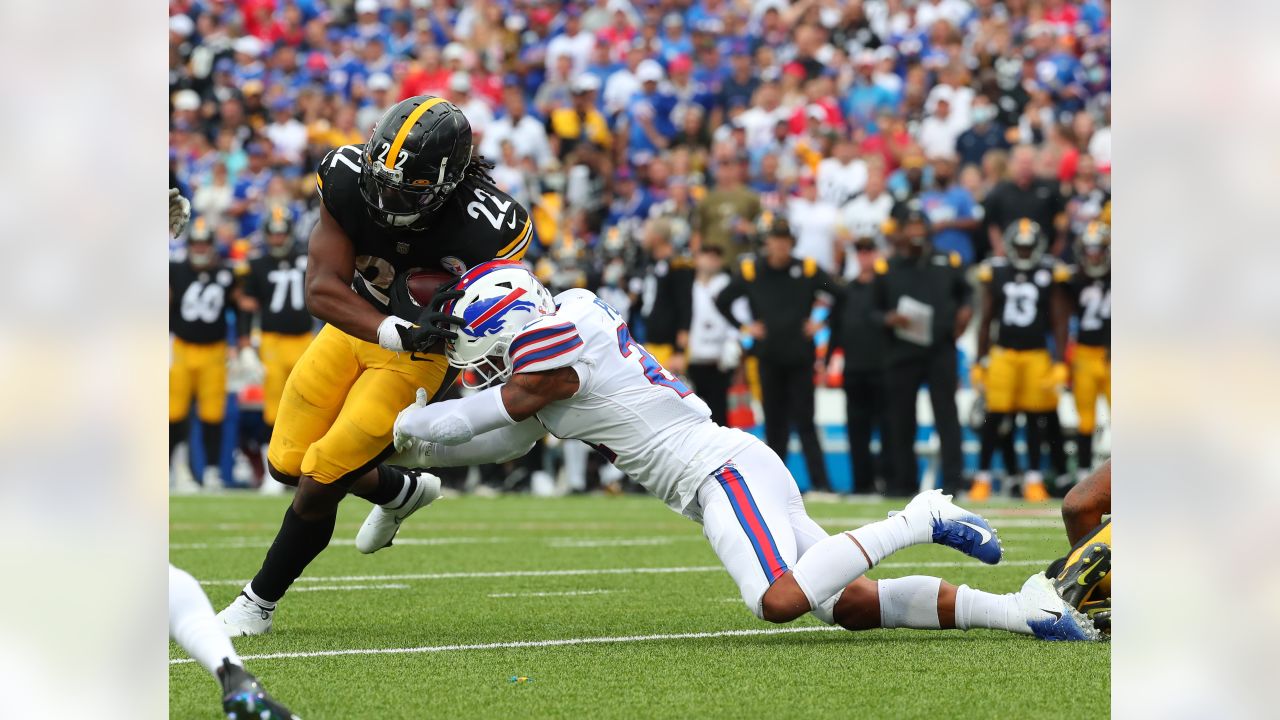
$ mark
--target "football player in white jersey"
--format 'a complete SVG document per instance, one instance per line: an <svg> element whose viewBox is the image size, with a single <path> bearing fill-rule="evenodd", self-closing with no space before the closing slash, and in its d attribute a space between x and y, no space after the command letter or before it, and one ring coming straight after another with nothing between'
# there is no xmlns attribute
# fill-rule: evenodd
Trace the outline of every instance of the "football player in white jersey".
<svg viewBox="0 0 1280 720"><path fill-rule="evenodd" d="M458 327L447 348L449 363L474 378L470 386L484 389L465 398L427 405L425 394L398 416L394 430L398 464L425 467L463 466L518 458L546 433L587 442L676 511L703 525L704 534L738 586L748 609L767 622L789 622L806 613L853 630L882 627L1000 629L1049 639L1094 640L1099 636L1087 619L1061 600L1043 573L1030 578L1018 593L996 595L922 576L872 581L862 576L888 555L909 546L932 542L951 547L991 565L1000 561L1002 550L998 537L984 518L958 507L939 491L924 492L887 519L830 537L808 516L793 478L776 454L752 435L712 423L707 406L638 344L617 312L586 290L570 290L553 297L521 264L495 260L464 273L456 288L463 294L446 309ZM404 516L377 507L366 520L357 537L357 548L368 553L389 545Z"/></svg>

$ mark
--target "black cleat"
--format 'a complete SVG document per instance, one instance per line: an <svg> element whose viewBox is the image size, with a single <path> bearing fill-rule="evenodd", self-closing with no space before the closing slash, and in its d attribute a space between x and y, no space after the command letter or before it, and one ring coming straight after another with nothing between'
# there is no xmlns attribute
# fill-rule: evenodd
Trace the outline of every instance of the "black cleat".
<svg viewBox="0 0 1280 720"><path fill-rule="evenodd" d="M223 665L217 672L223 688L223 708L228 720L302 720L269 695L255 676L224 658Z"/></svg>
<svg viewBox="0 0 1280 720"><path fill-rule="evenodd" d="M1063 568L1054 581L1055 590L1071 606L1079 609L1095 586L1111 571L1111 549L1106 543L1095 543L1086 547L1075 562Z"/></svg>

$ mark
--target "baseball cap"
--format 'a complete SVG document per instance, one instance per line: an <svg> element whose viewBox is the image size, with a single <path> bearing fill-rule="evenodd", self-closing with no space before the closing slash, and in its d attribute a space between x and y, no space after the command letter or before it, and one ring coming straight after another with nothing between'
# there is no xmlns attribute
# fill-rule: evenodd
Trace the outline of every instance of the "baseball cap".
<svg viewBox="0 0 1280 720"><path fill-rule="evenodd" d="M641 82L657 82L662 80L665 74L661 66L655 61L651 59L643 60L637 67L636 74L637 79Z"/></svg>
<svg viewBox="0 0 1280 720"><path fill-rule="evenodd" d="M821 121L825 121L828 116L827 112L821 105L815 104L809 104L806 108L806 113L807 117L813 119Z"/></svg>
<svg viewBox="0 0 1280 720"><path fill-rule="evenodd" d="M454 72L450 78L449 85L451 91L463 93L471 91L471 82L468 74L464 72Z"/></svg>
<svg viewBox="0 0 1280 720"><path fill-rule="evenodd" d="M392 86L392 80L390 76L385 73L375 73L369 76L366 85L369 90L374 91L389 90Z"/></svg>
<svg viewBox="0 0 1280 720"><path fill-rule="evenodd" d="M782 237L790 240L794 242L795 239L790 226L787 220L779 217L774 219L768 227L766 235L770 237Z"/></svg>
<svg viewBox="0 0 1280 720"><path fill-rule="evenodd" d="M236 40L233 46L235 52L257 57L263 52L263 42L254 36L244 36Z"/></svg>
<svg viewBox="0 0 1280 720"><path fill-rule="evenodd" d="M194 30L194 23L190 17L186 15L179 14L170 17L169 22L169 27L170 31L181 36L186 37L190 36Z"/></svg>
<svg viewBox="0 0 1280 720"><path fill-rule="evenodd" d="M669 69L670 73L679 73L691 71L693 67L693 61L686 55L682 54L677 56L670 62Z"/></svg>
<svg viewBox="0 0 1280 720"><path fill-rule="evenodd" d="M443 59L447 61L454 60L459 60L465 57L466 52L464 47L460 43L454 42L449 42L444 48L442 54Z"/></svg>
<svg viewBox="0 0 1280 720"><path fill-rule="evenodd" d="M199 95L195 90L185 89L175 93L173 100L174 109L182 111L194 111L199 109L201 103Z"/></svg>
<svg viewBox="0 0 1280 720"><path fill-rule="evenodd" d="M371 13L377 13L380 8L380 3L376 0L357 0L355 4L355 9L358 14Z"/></svg>
<svg viewBox="0 0 1280 720"><path fill-rule="evenodd" d="M571 89L573 93L581 93L590 92L598 90L600 86L600 82L596 75L585 73L576 77L571 84Z"/></svg>

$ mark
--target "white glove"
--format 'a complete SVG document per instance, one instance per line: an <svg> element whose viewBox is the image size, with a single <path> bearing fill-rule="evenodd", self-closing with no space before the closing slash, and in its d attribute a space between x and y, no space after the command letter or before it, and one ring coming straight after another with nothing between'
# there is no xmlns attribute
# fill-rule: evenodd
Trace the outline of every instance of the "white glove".
<svg viewBox="0 0 1280 720"><path fill-rule="evenodd" d="M181 196L178 188L169 188L169 227L172 236L177 237L187 225L191 215L191 206L189 201Z"/></svg>
<svg viewBox="0 0 1280 720"><path fill-rule="evenodd" d="M740 363L742 354L742 347L735 335L724 343L721 354L717 362L718 369L722 372L729 372L737 368Z"/></svg>
<svg viewBox="0 0 1280 720"><path fill-rule="evenodd" d="M393 443L397 452L405 451L415 445L420 445L427 442L421 439L402 431L403 424L402 420L409 411L425 407L428 403L428 394L424 388L418 388L414 403L400 411L393 426Z"/></svg>
<svg viewBox="0 0 1280 720"><path fill-rule="evenodd" d="M240 350L238 359L242 382L247 385L259 384L264 380L265 370L256 351L249 345Z"/></svg>

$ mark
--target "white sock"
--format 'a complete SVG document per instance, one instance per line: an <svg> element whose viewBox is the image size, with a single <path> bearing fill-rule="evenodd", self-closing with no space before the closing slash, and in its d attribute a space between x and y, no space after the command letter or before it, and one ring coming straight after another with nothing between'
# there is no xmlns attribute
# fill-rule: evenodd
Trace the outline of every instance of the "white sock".
<svg viewBox="0 0 1280 720"><path fill-rule="evenodd" d="M811 607L818 607L822 602L843 591L846 586L892 553L912 545L931 542L931 531L927 523L922 523L920 518L909 518L902 513L891 518L872 523L852 531L827 537L810 547L793 566L793 577L809 599Z"/></svg>
<svg viewBox="0 0 1280 720"><path fill-rule="evenodd" d="M1032 634L1024 616L1018 605L1016 593L998 595L973 589L966 585L962 585L957 588L955 607L955 622L958 629L984 628L1004 630L1024 634Z"/></svg>
<svg viewBox="0 0 1280 720"><path fill-rule="evenodd" d="M277 603L272 601L266 601L256 594L252 588L252 581L251 581L241 590L250 600L268 610L272 610L276 607Z"/></svg>
<svg viewBox="0 0 1280 720"><path fill-rule="evenodd" d="M941 580L935 577L919 576L910 576L901 578L885 579L877 581L878 588L882 628L940 629L938 598Z"/></svg>
<svg viewBox="0 0 1280 720"><path fill-rule="evenodd" d="M225 632L222 623L217 619L210 603L199 584L189 573L169 565L169 625L171 638L186 650L189 655L217 677L216 671L225 657L234 664L243 665Z"/></svg>

